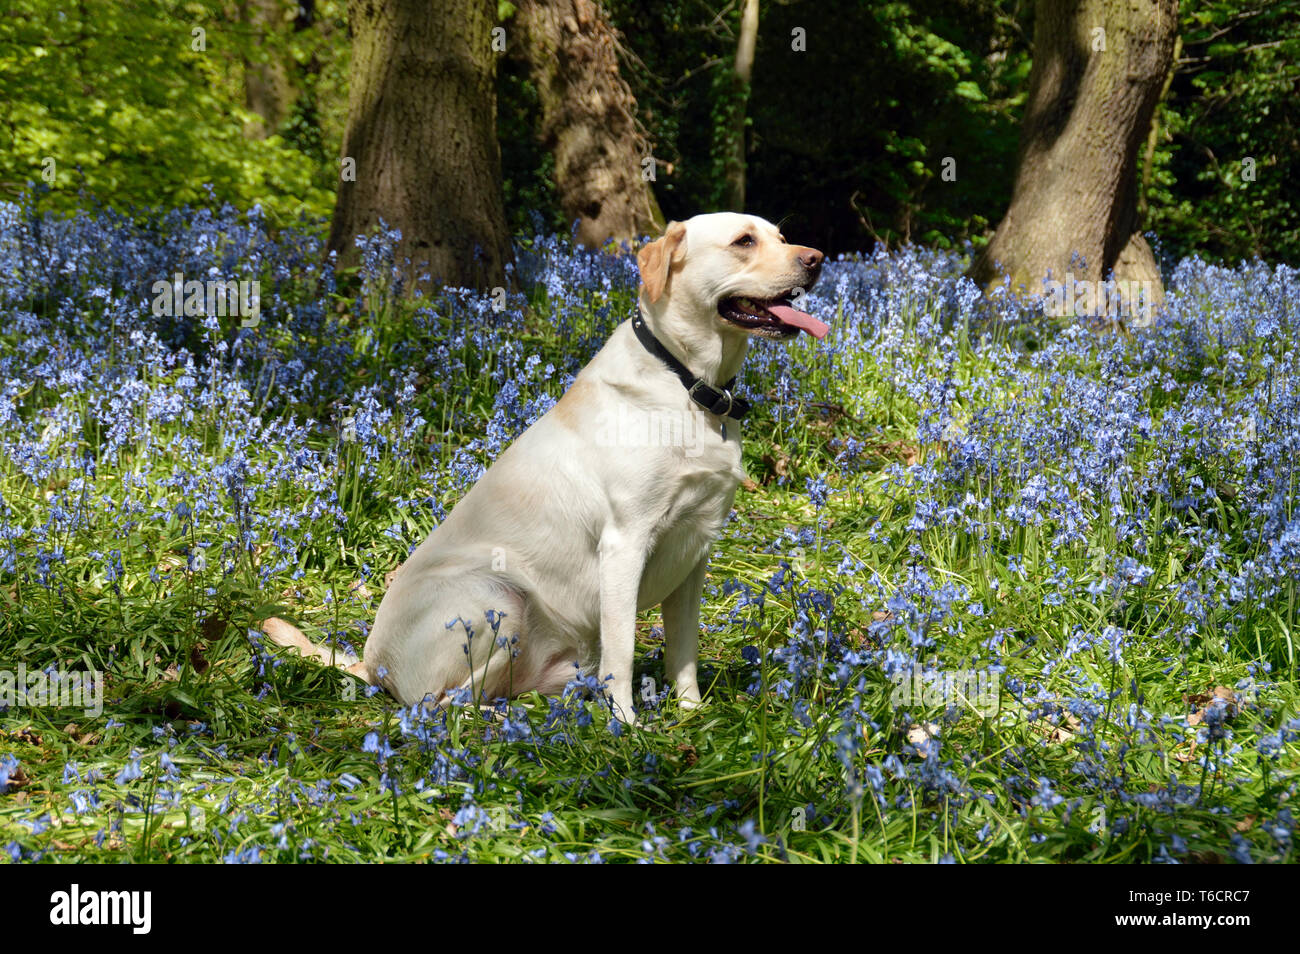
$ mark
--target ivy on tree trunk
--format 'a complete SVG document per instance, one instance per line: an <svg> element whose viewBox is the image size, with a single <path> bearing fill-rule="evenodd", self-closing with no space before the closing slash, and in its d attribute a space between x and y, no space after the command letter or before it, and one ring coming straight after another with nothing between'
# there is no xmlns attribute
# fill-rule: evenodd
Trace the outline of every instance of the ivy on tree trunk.
<svg viewBox="0 0 1300 954"><path fill-rule="evenodd" d="M605 14L594 0L521 0L516 16L532 78L538 91L542 115L541 141L554 157L556 191L563 212L570 221L579 220L577 239L586 245L598 246L611 239L622 241L661 231L664 221L645 171L654 167L650 146L636 117L636 99L619 71L617 35Z"/></svg>

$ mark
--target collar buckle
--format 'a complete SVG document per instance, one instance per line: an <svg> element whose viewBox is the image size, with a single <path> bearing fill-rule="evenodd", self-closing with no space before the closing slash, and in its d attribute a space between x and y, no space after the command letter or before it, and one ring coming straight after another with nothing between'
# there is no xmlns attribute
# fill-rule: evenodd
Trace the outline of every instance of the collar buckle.
<svg viewBox="0 0 1300 954"><path fill-rule="evenodd" d="M697 380L688 391L688 396L698 404L716 415L723 417L730 416L734 406L734 398L728 389L714 389L702 380ZM697 395L700 390L705 392L703 396Z"/></svg>

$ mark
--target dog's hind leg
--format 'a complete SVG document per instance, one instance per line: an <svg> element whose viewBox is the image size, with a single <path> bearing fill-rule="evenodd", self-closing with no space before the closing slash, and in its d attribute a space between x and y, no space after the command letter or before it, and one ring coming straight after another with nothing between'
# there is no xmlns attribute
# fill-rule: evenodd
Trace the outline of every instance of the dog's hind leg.
<svg viewBox="0 0 1300 954"><path fill-rule="evenodd" d="M512 650L523 643L524 600L521 594L495 577L470 575L444 576L428 574L398 579L382 603L365 650L365 663L372 678L405 704L413 704L428 697L437 700L462 687L485 699L508 693Z"/></svg>

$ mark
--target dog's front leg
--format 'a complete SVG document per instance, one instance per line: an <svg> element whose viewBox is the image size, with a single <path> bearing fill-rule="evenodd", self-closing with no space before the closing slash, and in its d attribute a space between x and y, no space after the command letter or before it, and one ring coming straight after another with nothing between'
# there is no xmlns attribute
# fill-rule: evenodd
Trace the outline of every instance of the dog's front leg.
<svg viewBox="0 0 1300 954"><path fill-rule="evenodd" d="M699 619L702 593L707 561L707 554L697 564L687 577L662 603L665 640L665 675L673 685L682 708L694 708L699 705L701 698L697 680Z"/></svg>
<svg viewBox="0 0 1300 954"><path fill-rule="evenodd" d="M599 546L601 662L598 677L604 679L612 674L612 684L607 690L612 697L615 715L622 721L632 723L635 718L632 702L632 679L638 592L645 561L645 546L643 541L618 530L606 530L601 537Z"/></svg>

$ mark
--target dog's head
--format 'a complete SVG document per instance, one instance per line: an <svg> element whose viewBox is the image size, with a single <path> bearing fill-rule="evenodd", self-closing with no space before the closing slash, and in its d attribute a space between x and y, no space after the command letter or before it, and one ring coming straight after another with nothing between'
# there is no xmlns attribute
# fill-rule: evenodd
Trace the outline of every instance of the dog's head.
<svg viewBox="0 0 1300 954"><path fill-rule="evenodd" d="M795 336L801 329L821 338L830 328L791 304L816 283L824 257L820 250L787 244L778 227L759 217L732 213L698 215L686 221L670 223L663 237L643 247L637 257L643 285L642 296L652 310L679 322L712 322L722 334L786 339Z"/></svg>

